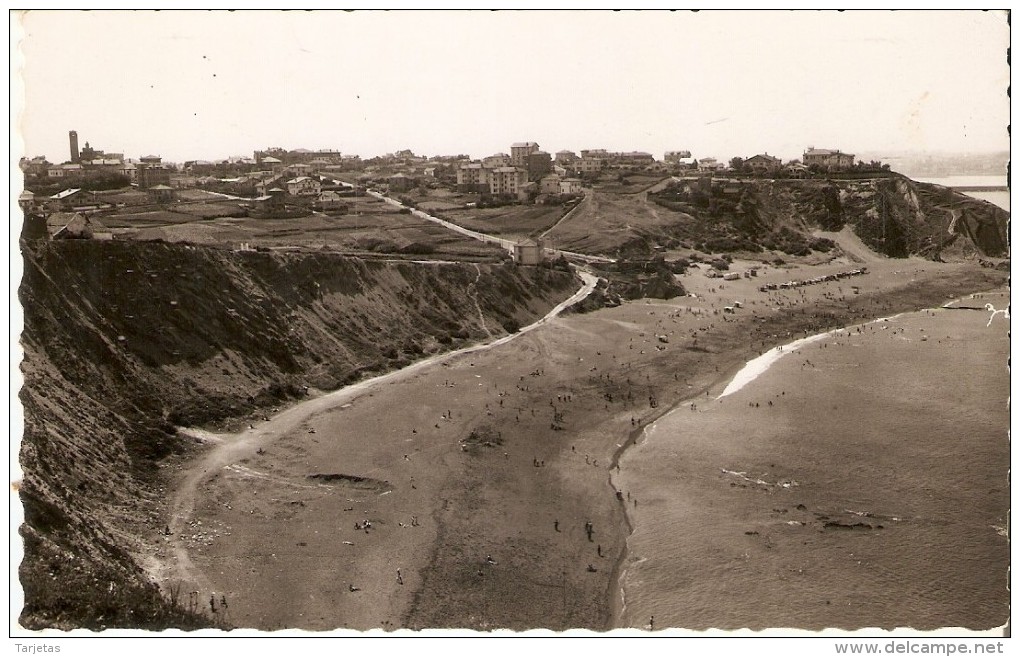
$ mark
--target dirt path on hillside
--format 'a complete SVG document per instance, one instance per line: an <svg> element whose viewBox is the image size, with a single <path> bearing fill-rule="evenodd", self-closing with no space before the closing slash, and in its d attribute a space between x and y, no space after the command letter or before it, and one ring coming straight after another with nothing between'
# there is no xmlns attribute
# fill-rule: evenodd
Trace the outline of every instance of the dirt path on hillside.
<svg viewBox="0 0 1020 657"><path fill-rule="evenodd" d="M812 233L817 237L827 238L835 242L852 261L862 263L872 263L890 260L889 258L874 251L863 242L853 231L850 226L845 226L839 231L816 231Z"/></svg>

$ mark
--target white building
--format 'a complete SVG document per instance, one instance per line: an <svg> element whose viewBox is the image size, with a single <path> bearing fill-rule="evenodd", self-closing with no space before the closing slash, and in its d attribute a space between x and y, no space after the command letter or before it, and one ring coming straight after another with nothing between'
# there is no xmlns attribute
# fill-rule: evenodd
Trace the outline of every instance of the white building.
<svg viewBox="0 0 1020 657"><path fill-rule="evenodd" d="M568 178L560 181L560 194L572 194L574 195L583 193L582 182L580 179L574 178Z"/></svg>
<svg viewBox="0 0 1020 657"><path fill-rule="evenodd" d="M570 164L573 170L580 174L591 173L597 173L601 171L603 167L604 160L600 158L590 157L583 157Z"/></svg>
<svg viewBox="0 0 1020 657"><path fill-rule="evenodd" d="M538 265L542 263L544 258L544 247L541 240L536 241L528 239L514 245L513 258L514 262L521 265Z"/></svg>
<svg viewBox="0 0 1020 657"><path fill-rule="evenodd" d="M287 193L294 196L317 196L320 192L320 185L319 180L305 176L301 176L293 179L286 183L287 189Z"/></svg>
<svg viewBox="0 0 1020 657"><path fill-rule="evenodd" d="M698 171L717 171L723 169L725 165L722 163L717 161L717 159L712 157L705 157L698 160Z"/></svg>

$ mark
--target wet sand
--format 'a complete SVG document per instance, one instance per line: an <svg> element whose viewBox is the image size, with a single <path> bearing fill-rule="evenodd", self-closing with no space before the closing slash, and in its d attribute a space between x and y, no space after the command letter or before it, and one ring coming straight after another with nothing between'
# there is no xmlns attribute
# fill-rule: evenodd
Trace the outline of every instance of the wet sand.
<svg viewBox="0 0 1020 657"><path fill-rule="evenodd" d="M626 601L621 623L632 626L654 614L659 627L709 629L906 627L927 630L949 626L987 631L1008 621L1008 542L1005 535L1009 505L1008 323L1000 314L990 324L986 310L937 310L904 315L829 334L799 348L787 347L784 356L735 393L679 411L657 422L624 458L621 483L647 499L633 514L635 528L623 581ZM960 305L1005 307L1009 295L1002 293L965 301Z"/></svg>
<svg viewBox="0 0 1020 657"><path fill-rule="evenodd" d="M955 294L993 287L1003 276L968 265L945 265L911 260L880 262L866 278L765 295L757 285L848 269L846 262L789 270L766 269L762 277L725 283L693 272L680 279L698 297L634 302L584 315L563 316L507 345L462 356L362 394L346 406L325 412L220 470L203 487L187 534L175 537L215 591L228 597L230 620L237 627L327 629L466 627L477 629L590 628L643 625L641 618L613 617L617 569L624 556L629 528L626 514L653 502L623 485L618 492L611 483L610 465L630 436L680 402L720 387L749 357L807 331L940 303ZM731 317L721 311L737 299L745 306ZM631 476L625 451L621 471L612 477Z"/></svg>

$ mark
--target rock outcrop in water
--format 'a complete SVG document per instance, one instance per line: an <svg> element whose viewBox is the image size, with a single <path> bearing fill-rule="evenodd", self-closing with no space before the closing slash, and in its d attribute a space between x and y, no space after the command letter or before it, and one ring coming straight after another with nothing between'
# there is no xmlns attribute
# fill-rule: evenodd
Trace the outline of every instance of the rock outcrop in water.
<svg viewBox="0 0 1020 657"><path fill-rule="evenodd" d="M23 242L24 274L20 294L25 319L22 403L26 420L20 462L25 473L20 492L27 520L21 528L26 554L19 571L26 599L20 621L26 627L198 627L210 621L163 598L142 572L155 564L146 549L165 528L159 511L167 483L161 469L167 457L187 450L192 443L178 436L176 427L232 419L306 393L307 388L333 389L367 374L398 368L428 354L451 350L470 341L504 334L504 324L527 324L577 289L577 280L567 272L509 265L425 264L371 261L314 253L246 253L166 244L75 241Z"/></svg>

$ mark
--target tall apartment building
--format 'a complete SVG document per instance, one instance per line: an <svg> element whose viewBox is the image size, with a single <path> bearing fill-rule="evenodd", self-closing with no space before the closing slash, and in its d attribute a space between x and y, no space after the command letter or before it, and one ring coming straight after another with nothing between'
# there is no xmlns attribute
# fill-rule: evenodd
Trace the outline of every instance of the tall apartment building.
<svg viewBox="0 0 1020 657"><path fill-rule="evenodd" d="M136 180L140 189L146 189L160 185L164 185L169 186L171 173L170 169L161 163L161 157L149 155L141 157L139 162L136 166Z"/></svg>
<svg viewBox="0 0 1020 657"><path fill-rule="evenodd" d="M529 181L537 181L552 171L552 159L549 153L541 151L537 151L528 155L526 164L526 168Z"/></svg>
<svg viewBox="0 0 1020 657"><path fill-rule="evenodd" d="M481 163L465 163L460 166L457 171L457 189L461 192L487 192L490 188L490 172L494 170L487 168Z"/></svg>
<svg viewBox="0 0 1020 657"><path fill-rule="evenodd" d="M525 170L515 167L499 167L490 171L489 178L490 193L494 195L516 195L528 181L528 176Z"/></svg>
<svg viewBox="0 0 1020 657"><path fill-rule="evenodd" d="M528 156L539 151L539 145L534 142L519 142L511 145L511 165L517 167L527 167Z"/></svg>

